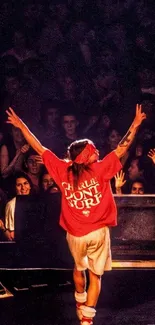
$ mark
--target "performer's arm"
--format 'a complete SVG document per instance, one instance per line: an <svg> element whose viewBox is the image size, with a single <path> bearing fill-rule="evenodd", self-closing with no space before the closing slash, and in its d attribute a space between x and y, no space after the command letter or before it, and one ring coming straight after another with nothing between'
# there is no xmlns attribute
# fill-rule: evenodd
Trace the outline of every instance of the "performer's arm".
<svg viewBox="0 0 155 325"><path fill-rule="evenodd" d="M12 108L8 108L10 109L6 111L6 112L8 116L8 120L5 122L11 124L20 129L23 135L30 146L40 155L44 154L43 153L46 149L33 134L19 117L17 116Z"/></svg>
<svg viewBox="0 0 155 325"><path fill-rule="evenodd" d="M128 131L121 141L119 143L116 149L115 148L115 152L118 157L119 158L123 157L126 153L128 149L133 141L136 133L143 120L146 119L146 114L141 112L142 106L138 104L137 103L136 110L136 114L132 124L131 125Z"/></svg>

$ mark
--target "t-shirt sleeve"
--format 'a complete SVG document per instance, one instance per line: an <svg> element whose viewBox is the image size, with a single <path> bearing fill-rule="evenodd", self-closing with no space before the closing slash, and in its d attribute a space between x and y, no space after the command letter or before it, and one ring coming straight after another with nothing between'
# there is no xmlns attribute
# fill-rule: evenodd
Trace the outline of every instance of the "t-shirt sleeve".
<svg viewBox="0 0 155 325"><path fill-rule="evenodd" d="M108 154L108 155L104 157L102 161L98 162L100 163L100 171L104 180L107 181L113 178L116 174L118 172L122 169L122 165L119 159L114 151Z"/></svg>
<svg viewBox="0 0 155 325"><path fill-rule="evenodd" d="M49 150L45 150L42 156L42 157L44 164L48 171L51 176L58 185L59 185L60 177L60 175L65 164L64 160L58 158L53 152Z"/></svg>
<svg viewBox="0 0 155 325"><path fill-rule="evenodd" d="M5 225L6 229L8 229L10 231L14 231L14 223L15 207L16 200L15 198L13 199L7 203L5 210Z"/></svg>

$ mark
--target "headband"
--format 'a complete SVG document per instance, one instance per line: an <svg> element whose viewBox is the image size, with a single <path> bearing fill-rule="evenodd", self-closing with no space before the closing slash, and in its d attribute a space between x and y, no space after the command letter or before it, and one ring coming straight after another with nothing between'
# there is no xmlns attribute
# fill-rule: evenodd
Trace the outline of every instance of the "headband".
<svg viewBox="0 0 155 325"><path fill-rule="evenodd" d="M89 162L90 157L95 153L96 149L96 147L92 144L88 143L84 149L82 151L76 158L73 162L77 163L78 164L88 164Z"/></svg>

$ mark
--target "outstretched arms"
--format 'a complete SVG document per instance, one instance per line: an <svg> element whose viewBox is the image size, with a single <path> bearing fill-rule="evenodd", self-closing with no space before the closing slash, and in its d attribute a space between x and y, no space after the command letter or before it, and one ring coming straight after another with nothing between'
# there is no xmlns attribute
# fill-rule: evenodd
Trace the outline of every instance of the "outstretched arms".
<svg viewBox="0 0 155 325"><path fill-rule="evenodd" d="M146 114L141 112L142 108L142 106L138 104L136 106L136 114L132 124L131 125L127 133L126 134L119 143L115 151L115 152L118 157L119 158L123 157L126 153L129 147L133 141L136 133L143 120L146 119Z"/></svg>
<svg viewBox="0 0 155 325"><path fill-rule="evenodd" d="M46 149L33 134L19 117L17 116L12 108L8 108L10 109L6 111L8 118L6 122L7 123L11 124L20 129L23 134L23 135L30 146L40 155L44 154L43 153Z"/></svg>

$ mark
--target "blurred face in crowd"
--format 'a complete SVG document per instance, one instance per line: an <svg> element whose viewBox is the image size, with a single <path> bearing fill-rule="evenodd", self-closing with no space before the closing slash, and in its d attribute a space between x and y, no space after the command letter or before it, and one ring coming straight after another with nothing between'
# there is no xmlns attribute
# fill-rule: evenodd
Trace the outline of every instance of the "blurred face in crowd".
<svg viewBox="0 0 155 325"><path fill-rule="evenodd" d="M2 63L4 70L6 73L11 71L12 72L17 74L17 71L19 71L19 63L17 59L12 55L7 55L2 58L3 62ZM10 76L6 74L5 76L5 80L13 78L14 79L18 79L17 77L12 75L12 77L10 74Z"/></svg>
<svg viewBox="0 0 155 325"><path fill-rule="evenodd" d="M83 8L86 2L86 0L80 0L76 1L78 0L73 0L72 3L73 6L76 12L79 12L77 13L81 12L81 11Z"/></svg>
<svg viewBox="0 0 155 325"><path fill-rule="evenodd" d="M142 195L144 194L144 188L143 183L139 182L135 182L132 184L131 193L131 194Z"/></svg>
<svg viewBox="0 0 155 325"><path fill-rule="evenodd" d="M60 75L66 76L68 73L68 60L66 56L62 54L60 54L57 58L55 63L56 71L57 75L60 76L58 75L62 76Z"/></svg>
<svg viewBox="0 0 155 325"><path fill-rule="evenodd" d="M26 41L25 37L23 33L19 31L16 31L14 34L13 40L14 44L15 47L22 48L26 46Z"/></svg>
<svg viewBox="0 0 155 325"><path fill-rule="evenodd" d="M66 136L70 136L75 134L76 133L76 129L79 123L75 116L73 115L67 115L63 116L63 118L62 125L65 131L66 135Z"/></svg>
<svg viewBox="0 0 155 325"><path fill-rule="evenodd" d="M147 41L146 37L142 34L138 34L140 35L137 35L136 39L136 43L137 47L142 49L143 50L147 50Z"/></svg>
<svg viewBox="0 0 155 325"><path fill-rule="evenodd" d="M142 156L143 152L143 146L140 144L139 143L136 147L136 153L135 153L137 157Z"/></svg>
<svg viewBox="0 0 155 325"><path fill-rule="evenodd" d="M30 155L27 160L27 165L26 163L28 170L28 172L33 175L38 175L40 172L41 168L41 164L38 163L36 157L38 155Z"/></svg>
<svg viewBox="0 0 155 325"><path fill-rule="evenodd" d="M145 125L150 126L154 128L155 118L155 111L154 113L155 104L154 102L147 100L146 100L142 102L143 111L146 113L147 117L146 122L145 120Z"/></svg>
<svg viewBox="0 0 155 325"><path fill-rule="evenodd" d="M50 175L47 173L48 174L44 174L42 178L42 186L45 191L54 184L54 182Z"/></svg>
<svg viewBox="0 0 155 325"><path fill-rule="evenodd" d="M28 59L23 62L23 67L22 74L23 78L29 78L34 79L32 78L36 79L41 76L43 69L42 65L40 61L40 60L35 59L31 58L33 59Z"/></svg>
<svg viewBox="0 0 155 325"><path fill-rule="evenodd" d="M110 118L106 115L104 115L101 117L100 126L101 127L104 129L108 129L109 128L111 123Z"/></svg>
<svg viewBox="0 0 155 325"><path fill-rule="evenodd" d="M13 140L16 142L23 144L24 142L24 138L22 133L20 129L13 126L12 127L12 132Z"/></svg>
<svg viewBox="0 0 155 325"><path fill-rule="evenodd" d="M85 38L87 33L88 33L88 27L86 23L82 21L81 21L77 23L72 27L72 31L71 32L73 40L77 40L75 41L80 42L84 41Z"/></svg>
<svg viewBox="0 0 155 325"><path fill-rule="evenodd" d="M64 87L63 85L64 89L64 92L66 99L71 100L75 98L76 92L76 86L74 80L69 76L65 78Z"/></svg>
<svg viewBox="0 0 155 325"><path fill-rule="evenodd" d="M110 148L113 150L116 149L116 148L118 144L121 139L121 137L118 131L114 129L110 132L110 133L108 137L108 143L110 144Z"/></svg>
<svg viewBox="0 0 155 325"><path fill-rule="evenodd" d="M16 194L19 195L29 195L31 190L31 186L27 179L23 178L25 177L19 177L21 178L17 178L16 181Z"/></svg>
<svg viewBox="0 0 155 325"><path fill-rule="evenodd" d="M57 108L51 107L52 108L48 108L47 113L46 122L47 120L47 125L50 127L56 127L58 123L59 117L59 110Z"/></svg>
<svg viewBox="0 0 155 325"><path fill-rule="evenodd" d="M118 23L119 24L116 24L110 28L108 29L107 36L110 40L111 39L119 51L120 50L124 47L124 46L126 42L125 43L126 39L126 35L125 30L123 25Z"/></svg>
<svg viewBox="0 0 155 325"><path fill-rule="evenodd" d="M12 77L6 76L5 79L5 88L7 92L11 95L14 95L17 91L19 89L20 83L17 77Z"/></svg>
<svg viewBox="0 0 155 325"><path fill-rule="evenodd" d="M60 3L56 5L56 15L59 21L62 22L66 20L68 13L68 9L66 4L64 3Z"/></svg>
<svg viewBox="0 0 155 325"><path fill-rule="evenodd" d="M138 165L138 161L139 160L135 159L133 161L132 159L130 166L128 170L129 179L133 180L140 177L141 175L142 177L143 171L140 171Z"/></svg>
<svg viewBox="0 0 155 325"><path fill-rule="evenodd" d="M113 75L107 76L105 76L101 74L99 74L94 81L95 83L96 90L103 96L106 96L113 87L113 85L115 82L115 77Z"/></svg>
<svg viewBox="0 0 155 325"><path fill-rule="evenodd" d="M10 14L11 12L12 14L12 3L7 1L8 2L5 2L1 3L0 18L1 26L5 25L3 24L7 25L9 24Z"/></svg>
<svg viewBox="0 0 155 325"><path fill-rule="evenodd" d="M148 13L147 12L147 2L144 1L144 0L140 0L135 2L135 7L138 20L140 20L140 22L146 17Z"/></svg>
<svg viewBox="0 0 155 325"><path fill-rule="evenodd" d="M32 20L36 21L36 19L40 18L40 17L43 13L43 5L40 3L34 3L33 5L33 1L32 3L25 4L24 11L24 16L27 20L31 21Z"/></svg>
<svg viewBox="0 0 155 325"><path fill-rule="evenodd" d="M92 126L97 122L99 117L97 116L99 115L91 115L88 120L88 124L91 126Z"/></svg>
<svg viewBox="0 0 155 325"><path fill-rule="evenodd" d="M110 66L114 64L115 60L115 56L111 49L105 48L107 49L103 49L101 53L100 52L99 63L100 65L107 66L110 68Z"/></svg>

